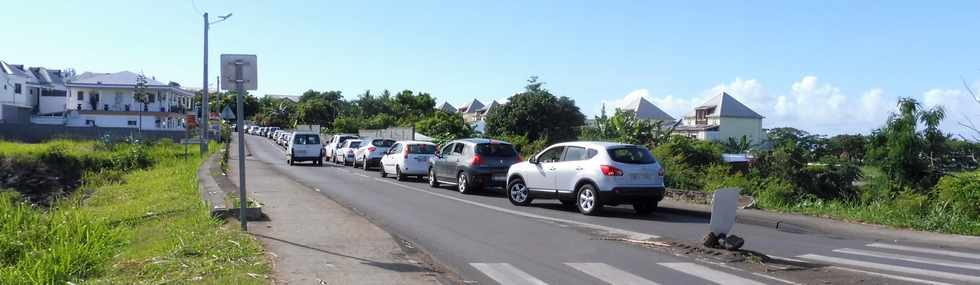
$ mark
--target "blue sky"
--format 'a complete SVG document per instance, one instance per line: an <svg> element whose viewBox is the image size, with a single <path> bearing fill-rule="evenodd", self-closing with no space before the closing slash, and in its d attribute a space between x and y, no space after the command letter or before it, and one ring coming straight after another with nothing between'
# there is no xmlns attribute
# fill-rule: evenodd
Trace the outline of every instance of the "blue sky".
<svg viewBox="0 0 980 285"><path fill-rule="evenodd" d="M897 97L915 97L929 104L945 104L951 111L945 128L962 133L956 123L969 116L980 125L980 104L973 103L960 82L960 76L980 88L980 21L976 20L980 2L970 1L933 3L905 1L741 1L696 3L647 1L241 1L165 1L5 1L4 44L0 44L0 60L35 66L105 72L133 70L194 87L201 86L201 10L216 15L235 13L232 18L211 28L211 77L216 76L219 53L251 53L259 55L259 94L298 94L308 89L341 90L350 99L367 89L420 90L456 105L472 99L503 99L520 90L528 76L538 75L555 94L572 97L587 116L597 113L604 102L613 105L642 95L676 117L717 91L726 90L767 117L764 126L793 126L824 134L866 132L882 124Z"/></svg>

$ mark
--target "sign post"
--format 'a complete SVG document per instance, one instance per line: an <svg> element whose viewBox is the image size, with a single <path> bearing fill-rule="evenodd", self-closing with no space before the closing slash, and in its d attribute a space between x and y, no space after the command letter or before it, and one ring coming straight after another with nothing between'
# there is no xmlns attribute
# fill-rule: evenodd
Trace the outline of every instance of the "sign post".
<svg viewBox="0 0 980 285"><path fill-rule="evenodd" d="M243 129L244 118L243 106L245 90L257 90L257 57L254 55L230 54L221 54L221 78L225 83L222 87L234 86L236 91L237 103L236 129L238 136L239 183L239 205L240 209L239 216L242 231L247 231L247 218L245 213L247 206L244 145L245 143Z"/></svg>

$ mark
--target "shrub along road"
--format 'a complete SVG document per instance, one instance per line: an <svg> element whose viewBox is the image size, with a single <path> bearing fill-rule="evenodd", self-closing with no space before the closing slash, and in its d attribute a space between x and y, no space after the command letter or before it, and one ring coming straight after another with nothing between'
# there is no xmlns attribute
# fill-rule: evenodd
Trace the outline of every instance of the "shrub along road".
<svg viewBox="0 0 980 285"><path fill-rule="evenodd" d="M840 283L937 284L980 283L980 252L961 249L941 249L941 245L917 244L898 244L859 237L782 231L767 227L737 224L733 232L747 239L745 249L801 261L797 265L811 268L803 270L780 271L781 266L761 266L754 257L746 261L716 264L710 256L689 254L690 250L669 251L680 247L676 244L667 248L654 245L621 241L616 238L651 239L666 242L696 243L707 231L707 219L660 211L648 217L635 216L628 207L608 208L601 216L585 216L562 208L557 201L537 201L530 207L513 207L498 190L476 195L462 195L448 187L431 189L423 181L403 182L380 178L377 172L329 165L325 167L287 166L281 149L262 137L248 136L247 141L254 158L269 163L281 174L316 189L322 194L363 214L401 238L412 241L434 259L466 280L486 284L594 284L604 282L615 284L634 282L638 284L705 284L713 282L728 284L811 284L827 282ZM277 201L261 201L269 205Z"/></svg>

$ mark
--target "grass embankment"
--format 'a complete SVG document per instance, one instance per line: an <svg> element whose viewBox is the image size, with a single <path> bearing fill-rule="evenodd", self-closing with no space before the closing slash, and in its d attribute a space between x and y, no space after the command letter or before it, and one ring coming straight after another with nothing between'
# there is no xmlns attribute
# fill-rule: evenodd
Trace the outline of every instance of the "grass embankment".
<svg viewBox="0 0 980 285"><path fill-rule="evenodd" d="M7 191L0 200L0 284L62 284L81 281L98 284L172 283L200 282L206 284L263 284L269 282L263 277L270 271L260 246L254 239L236 229L210 217L209 211L199 198L196 173L204 159L194 155L184 160L182 147L169 143L160 143L141 150L129 145L122 145L113 150L98 150L96 143L61 141L38 145L32 145L0 142L0 156L41 156L58 147L68 158L83 159L98 155L119 158L129 155L144 156L149 160L148 165L118 172L119 164L104 162L106 167L96 172L85 172L86 180L79 190L55 203L48 209L34 207L26 203L15 192Z"/></svg>
<svg viewBox="0 0 980 285"><path fill-rule="evenodd" d="M768 210L801 214L854 222L883 225L893 227L952 234L980 236L980 218L977 207L980 202L980 197L965 197L965 195L977 195L976 189L980 183L980 172L952 174L944 178L943 182L927 193L908 191L897 194L889 193L885 186L892 183L878 167L865 166L861 168L863 175L858 187L861 198L849 200L830 200L808 199L783 203L762 203L761 207Z"/></svg>

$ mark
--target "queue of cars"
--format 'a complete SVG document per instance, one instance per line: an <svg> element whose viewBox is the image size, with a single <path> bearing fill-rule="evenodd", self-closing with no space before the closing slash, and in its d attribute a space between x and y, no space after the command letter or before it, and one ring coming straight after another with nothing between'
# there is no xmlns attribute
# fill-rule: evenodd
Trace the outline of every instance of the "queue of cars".
<svg viewBox="0 0 980 285"><path fill-rule="evenodd" d="M454 140L439 146L429 142L411 141L399 141L377 138L361 138L347 133L333 136L324 148L324 156L334 163L371 170L376 166L381 177L393 176L397 181L412 177L423 179L433 188L444 184L453 185L460 193L470 193L493 187L502 187L511 203L517 206L529 206L534 199L556 199L566 206L587 215L595 215L603 206L632 205L636 213L643 215L653 212L665 195L664 168L645 146L608 142L570 142L551 145L525 161L512 144L500 140L477 138Z"/></svg>

